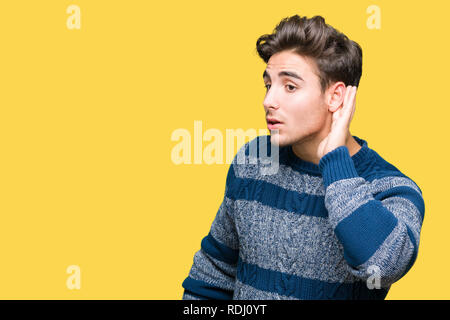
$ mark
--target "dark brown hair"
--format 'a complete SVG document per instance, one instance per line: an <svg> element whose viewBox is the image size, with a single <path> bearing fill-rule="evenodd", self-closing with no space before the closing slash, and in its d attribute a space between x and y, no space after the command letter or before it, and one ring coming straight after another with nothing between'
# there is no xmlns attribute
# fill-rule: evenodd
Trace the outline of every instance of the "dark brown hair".
<svg viewBox="0 0 450 320"><path fill-rule="evenodd" d="M302 17L296 15L282 19L271 34L265 34L258 38L256 45L256 49L260 57L267 63L273 54L286 50L290 50L302 56L308 57L315 61L317 74L320 80L322 94L333 83L339 81L344 82L346 86L358 86L362 73L362 49L357 43L351 40L345 35L329 25L325 23L324 17L319 16L315 16L311 18Z"/></svg>

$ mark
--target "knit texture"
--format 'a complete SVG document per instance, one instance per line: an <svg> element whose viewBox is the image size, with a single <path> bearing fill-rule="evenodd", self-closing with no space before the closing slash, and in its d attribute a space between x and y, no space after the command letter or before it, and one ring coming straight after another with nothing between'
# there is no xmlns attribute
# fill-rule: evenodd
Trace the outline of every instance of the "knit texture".
<svg viewBox="0 0 450 320"><path fill-rule="evenodd" d="M227 174L224 198L213 221L209 233L201 240L201 248L195 254L189 274L182 284L184 291L182 299L232 299L236 300L311 299L384 299L391 285L409 271L417 257L421 227L424 218L425 206L421 190L416 183L368 147L367 141L353 136L362 148L351 157L347 146L339 147L323 156L318 165L303 160L296 156L291 146L279 147L278 170L273 174L263 174L261 169L274 149L268 135L258 137L245 144L234 157Z"/></svg>

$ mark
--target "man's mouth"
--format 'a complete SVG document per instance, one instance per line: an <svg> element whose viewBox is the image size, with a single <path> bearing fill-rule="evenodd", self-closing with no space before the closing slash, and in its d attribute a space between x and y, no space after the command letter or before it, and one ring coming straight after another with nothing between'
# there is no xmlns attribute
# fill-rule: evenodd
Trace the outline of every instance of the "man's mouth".
<svg viewBox="0 0 450 320"><path fill-rule="evenodd" d="M280 128L281 127L283 123L277 119L273 118L266 118L267 125L269 130L276 129Z"/></svg>

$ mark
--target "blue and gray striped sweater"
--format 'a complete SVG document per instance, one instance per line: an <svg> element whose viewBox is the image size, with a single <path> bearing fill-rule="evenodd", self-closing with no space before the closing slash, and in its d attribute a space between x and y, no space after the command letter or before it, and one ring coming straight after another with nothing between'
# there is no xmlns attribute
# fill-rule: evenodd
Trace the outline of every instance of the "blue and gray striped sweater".
<svg viewBox="0 0 450 320"><path fill-rule="evenodd" d="M228 170L224 197L208 233L201 242L201 248L195 254L189 274L182 284L184 291L182 299L220 299L249 300L266 299L384 299L391 285L408 272L417 257L420 234L425 208L422 192L416 183L368 147L367 141L353 136L362 148L351 157L346 146L342 146L326 154L317 165L298 158L289 146L279 148L278 170L274 175L261 174L261 146L265 144L266 155L270 155L273 148L268 135L257 137L241 147ZM244 162L237 160L240 153L245 154ZM257 153L248 151L256 146Z"/></svg>

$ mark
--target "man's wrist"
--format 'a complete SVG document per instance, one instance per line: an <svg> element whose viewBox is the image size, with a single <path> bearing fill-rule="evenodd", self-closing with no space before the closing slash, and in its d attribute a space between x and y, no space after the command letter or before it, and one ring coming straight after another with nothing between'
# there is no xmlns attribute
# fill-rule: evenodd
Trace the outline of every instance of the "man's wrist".
<svg viewBox="0 0 450 320"><path fill-rule="evenodd" d="M319 163L319 167L322 173L325 188L334 182L343 179L353 178L358 176L357 172L347 146L343 145L331 151L326 154L321 158Z"/></svg>

